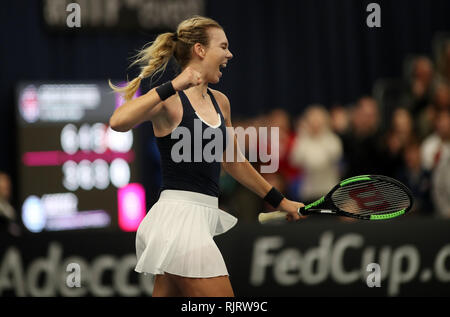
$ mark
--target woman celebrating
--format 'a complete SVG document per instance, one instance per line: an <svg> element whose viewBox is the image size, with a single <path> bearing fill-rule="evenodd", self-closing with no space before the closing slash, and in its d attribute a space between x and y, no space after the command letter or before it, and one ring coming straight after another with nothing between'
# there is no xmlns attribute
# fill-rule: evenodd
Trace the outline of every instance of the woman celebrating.
<svg viewBox="0 0 450 317"><path fill-rule="evenodd" d="M161 158L163 180L159 199L150 210L139 226L136 238L137 272L156 275L153 296L207 296L230 297L234 295L223 258L214 241L213 236L226 232L237 223L236 218L218 208L220 166L234 178L278 209L288 212L288 221L297 221L300 217L296 211L304 204L287 200L260 175L247 160L196 160L184 161L174 160L173 147L177 141L173 136L182 129L190 131L193 139L196 135L194 127L200 125L203 132L209 129L220 129L221 135L226 136L226 127L232 127L229 100L223 93L208 88L209 83L217 84L222 76L221 70L233 56L228 47L228 41L223 29L215 20L203 17L194 17L180 23L175 33L164 33L159 35L152 45L142 50L133 64L141 63L141 74L122 88L109 84L114 90L123 94L126 101L121 107L117 108L110 119L110 125L113 130L124 132L147 120L152 122ZM172 55L181 68L181 73L174 79L153 89L138 98L132 99L142 79L164 70ZM236 137L222 139L221 155L226 156L226 143L234 148L234 152L240 155ZM199 150L192 146L192 158ZM191 140L191 146L196 142Z"/></svg>

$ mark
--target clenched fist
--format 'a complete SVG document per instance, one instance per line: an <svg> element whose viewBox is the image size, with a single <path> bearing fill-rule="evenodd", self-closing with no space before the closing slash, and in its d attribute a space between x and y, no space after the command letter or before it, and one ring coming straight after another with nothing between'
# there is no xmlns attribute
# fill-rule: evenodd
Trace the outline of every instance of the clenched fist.
<svg viewBox="0 0 450 317"><path fill-rule="evenodd" d="M198 72L192 68L188 66L189 67L186 67L182 73L177 76L173 81L172 79L172 84L175 90L178 91L184 90L194 86L200 85L202 82L201 73Z"/></svg>

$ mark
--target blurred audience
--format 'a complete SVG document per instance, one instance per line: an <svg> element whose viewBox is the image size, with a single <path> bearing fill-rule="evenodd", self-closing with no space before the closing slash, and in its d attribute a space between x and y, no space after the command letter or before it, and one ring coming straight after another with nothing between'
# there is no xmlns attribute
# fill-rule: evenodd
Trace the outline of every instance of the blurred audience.
<svg viewBox="0 0 450 317"><path fill-rule="evenodd" d="M344 176L345 178L357 175L370 174L378 174L383 170L380 165L381 159L379 140L380 139L379 122L379 112L378 105L375 99L371 97L365 96L358 100L351 113L350 126L346 133L342 135L344 151L345 167Z"/></svg>
<svg viewBox="0 0 450 317"><path fill-rule="evenodd" d="M415 125L417 129L419 137L424 138L428 136L433 133L435 129L434 125L435 119L439 112L443 110L450 110L450 85L442 80L437 80L433 86L432 102L421 112L419 116L415 118Z"/></svg>
<svg viewBox="0 0 450 317"><path fill-rule="evenodd" d="M440 161L446 159L450 154L450 111L439 111L434 119L435 131L424 140L421 147L421 151L423 167L428 171L432 171L436 168Z"/></svg>
<svg viewBox="0 0 450 317"><path fill-rule="evenodd" d="M15 221L17 221L16 212L10 202L12 190L11 181L10 177L7 173L0 171L0 225L1 231L9 233L16 236L20 234L20 228Z"/></svg>
<svg viewBox="0 0 450 317"><path fill-rule="evenodd" d="M436 108L440 110L443 110L450 109L450 88L449 83L441 80L437 81L434 87L433 96L433 103Z"/></svg>
<svg viewBox="0 0 450 317"><path fill-rule="evenodd" d="M435 132L424 140L422 146L422 151L423 165L425 169L431 172L432 176L432 196L436 211L442 217L450 218L450 110L445 109L436 112L437 114L435 118Z"/></svg>
<svg viewBox="0 0 450 317"><path fill-rule="evenodd" d="M410 82L410 92L412 99L412 111L413 115L417 115L424 109L427 107L431 100L431 95L433 80L434 72L434 68L433 63L428 57L424 56L420 56L413 59L412 64L412 68Z"/></svg>
<svg viewBox="0 0 450 317"><path fill-rule="evenodd" d="M433 202L437 216L441 218L450 218L450 158L446 156L445 160L441 159L439 163L433 172L432 179L432 194Z"/></svg>
<svg viewBox="0 0 450 317"><path fill-rule="evenodd" d="M382 173L387 176L394 177L398 171L404 164L403 152L408 142L414 138L413 131L413 120L409 111L404 108L398 108L393 113L390 127L381 142L381 157L380 166L382 166Z"/></svg>
<svg viewBox="0 0 450 317"><path fill-rule="evenodd" d="M398 179L411 189L415 200L412 214L445 218L450 218L450 39L445 39L435 62L427 56L418 56L412 59L404 84L407 88L405 98L408 102L396 103L397 106L389 110L388 124L380 124L380 106L386 107L385 103L379 105L373 96L362 96L351 106L334 105L328 110L322 105L313 105L307 108L293 125L292 118L284 109L278 108L266 115L242 120L234 120L234 126L249 127L279 127L279 170L275 173L262 175L267 181L278 188L289 197L306 203L314 200L326 193L340 180L357 175L372 174L382 174ZM242 211L242 220L255 221L261 209L269 211L273 209L249 191L224 174L222 178L224 196L223 203L225 208L229 207L234 211ZM260 141L252 145L246 140L245 144L240 144L244 152L258 151L260 146L267 146ZM261 162L255 162L254 166L258 169Z"/></svg>
<svg viewBox="0 0 450 317"><path fill-rule="evenodd" d="M345 135L348 131L350 124L350 120L349 111L344 107L340 105L334 105L330 111L331 125L332 128L334 132L340 136L341 136Z"/></svg>
<svg viewBox="0 0 450 317"><path fill-rule="evenodd" d="M403 152L403 157L404 165L399 168L394 177L407 186L411 191L415 201L411 212L415 214L428 216L433 214L433 203L431 197L431 172L423 168L421 158L420 142L412 138L405 146Z"/></svg>
<svg viewBox="0 0 450 317"><path fill-rule="evenodd" d="M430 121L433 114L431 105L434 83L435 72L432 60L426 56L418 56L413 58L410 64L407 81L408 90L406 94L409 101L409 109L413 118L414 125L418 132L419 137L423 138L429 134L432 129L429 124Z"/></svg>
<svg viewBox="0 0 450 317"><path fill-rule="evenodd" d="M444 81L448 83L450 83L450 38L446 39L445 39L441 46L441 49L437 58L437 69L438 73L437 76Z"/></svg>
<svg viewBox="0 0 450 317"><path fill-rule="evenodd" d="M305 114L299 122L297 129L297 133L290 159L293 165L297 166L303 170L302 184L299 189L299 196L302 201L312 201L317 199L326 194L340 179L339 170L339 162L342 158L343 150L341 139L331 130L330 116L324 107L320 105L313 105L306 109Z"/></svg>
<svg viewBox="0 0 450 317"><path fill-rule="evenodd" d="M275 109L268 115L267 120L267 126L271 127L275 127L279 128L279 172L284 179L289 183L293 181L300 172L300 168L290 163L290 157L296 136L294 129L293 131L291 120L287 112L281 109Z"/></svg>

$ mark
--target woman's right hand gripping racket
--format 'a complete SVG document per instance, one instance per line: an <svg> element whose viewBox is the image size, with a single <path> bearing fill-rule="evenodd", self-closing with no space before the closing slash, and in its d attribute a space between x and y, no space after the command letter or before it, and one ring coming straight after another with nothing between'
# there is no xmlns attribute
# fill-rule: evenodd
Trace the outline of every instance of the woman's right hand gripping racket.
<svg viewBox="0 0 450 317"><path fill-rule="evenodd" d="M384 220L391 219L404 214L410 210L413 204L413 198L409 189L400 182L387 176L375 175L360 175L342 181L333 188L327 195L308 205L299 209L298 212L302 216L314 214L323 214L350 217L365 220ZM272 212L260 213L258 218L260 223L279 222L281 218L286 218L286 212L278 211Z"/></svg>

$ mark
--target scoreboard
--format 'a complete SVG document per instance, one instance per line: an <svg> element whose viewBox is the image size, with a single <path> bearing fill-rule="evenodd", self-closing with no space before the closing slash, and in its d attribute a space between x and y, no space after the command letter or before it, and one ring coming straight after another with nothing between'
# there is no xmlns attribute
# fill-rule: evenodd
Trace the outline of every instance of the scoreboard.
<svg viewBox="0 0 450 317"><path fill-rule="evenodd" d="M114 131L109 127L109 119L115 109L123 103L121 96L113 92L106 82L21 82L16 88L17 145L19 162L18 179L18 196L21 209L21 218L25 227L32 232L71 230L92 228L129 231L135 231L146 212L145 191L140 181L139 149L137 129L122 133Z"/></svg>

